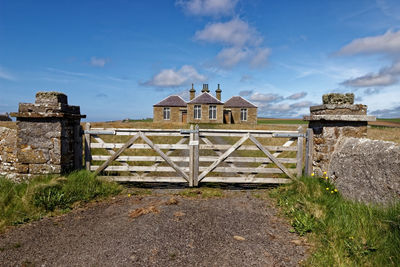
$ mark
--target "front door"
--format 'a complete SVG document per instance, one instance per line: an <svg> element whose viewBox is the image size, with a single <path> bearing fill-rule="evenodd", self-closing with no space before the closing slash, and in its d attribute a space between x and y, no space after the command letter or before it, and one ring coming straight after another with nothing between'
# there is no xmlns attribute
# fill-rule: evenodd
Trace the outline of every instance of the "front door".
<svg viewBox="0 0 400 267"><path fill-rule="evenodd" d="M181 115L182 121L180 122L184 123L187 123L187 111L182 111L182 117Z"/></svg>

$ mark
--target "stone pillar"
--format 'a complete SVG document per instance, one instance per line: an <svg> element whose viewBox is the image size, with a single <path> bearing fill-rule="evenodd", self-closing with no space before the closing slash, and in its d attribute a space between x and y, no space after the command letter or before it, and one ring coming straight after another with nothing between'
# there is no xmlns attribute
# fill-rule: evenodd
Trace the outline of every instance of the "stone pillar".
<svg viewBox="0 0 400 267"><path fill-rule="evenodd" d="M23 177L41 174L55 174L62 173L82 168L82 135L80 123L81 118L87 117L80 114L80 106L68 106L67 95L57 92L38 92L36 95L36 100L34 104L28 103L19 103L19 112L10 114L17 119L17 158L18 162L16 171L19 176Z"/></svg>
<svg viewBox="0 0 400 267"><path fill-rule="evenodd" d="M313 171L321 176L324 171L327 171L332 154L340 137L355 137L359 138L366 137L368 121L374 121L377 119L373 116L367 116L367 106L360 104L354 104L354 94L327 94L323 96L323 104L321 105L310 107L310 116L306 116L305 119L309 121L309 128L311 128L313 132L313 140L312 163Z"/></svg>

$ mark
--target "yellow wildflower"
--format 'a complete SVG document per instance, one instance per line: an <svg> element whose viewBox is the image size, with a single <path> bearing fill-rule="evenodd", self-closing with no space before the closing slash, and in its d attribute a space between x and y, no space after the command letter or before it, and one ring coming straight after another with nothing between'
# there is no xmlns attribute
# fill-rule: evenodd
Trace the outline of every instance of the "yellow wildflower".
<svg viewBox="0 0 400 267"><path fill-rule="evenodd" d="M336 192L338 192L338 190L336 189L333 190Z"/></svg>
<svg viewBox="0 0 400 267"><path fill-rule="evenodd" d="M128 197L131 197L131 194L128 194Z"/></svg>
<svg viewBox="0 0 400 267"><path fill-rule="evenodd" d="M327 175L327 172L325 171L322 173L325 175Z"/></svg>
<svg viewBox="0 0 400 267"><path fill-rule="evenodd" d="M327 186L326 190L329 191L329 188Z"/></svg>
<svg viewBox="0 0 400 267"><path fill-rule="evenodd" d="M312 176L316 175L313 173L315 172L311 173L311 177Z"/></svg>
<svg viewBox="0 0 400 267"><path fill-rule="evenodd" d="M331 193L332 194L335 192L332 190Z"/></svg>

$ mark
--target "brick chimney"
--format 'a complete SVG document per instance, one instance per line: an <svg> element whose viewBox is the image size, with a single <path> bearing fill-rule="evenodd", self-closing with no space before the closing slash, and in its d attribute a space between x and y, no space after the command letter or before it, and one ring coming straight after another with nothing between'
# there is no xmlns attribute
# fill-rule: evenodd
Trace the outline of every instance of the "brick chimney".
<svg viewBox="0 0 400 267"><path fill-rule="evenodd" d="M192 88L189 90L190 94L190 100L193 100L195 97L196 90L194 89L194 85L192 82Z"/></svg>
<svg viewBox="0 0 400 267"><path fill-rule="evenodd" d="M221 101L221 94L222 90L220 88L220 84L218 84L218 87L216 91L215 90L216 94L216 98L220 101Z"/></svg>
<svg viewBox="0 0 400 267"><path fill-rule="evenodd" d="M203 84L203 88L201 92L204 93L205 92L209 93L210 92L208 88L208 84Z"/></svg>

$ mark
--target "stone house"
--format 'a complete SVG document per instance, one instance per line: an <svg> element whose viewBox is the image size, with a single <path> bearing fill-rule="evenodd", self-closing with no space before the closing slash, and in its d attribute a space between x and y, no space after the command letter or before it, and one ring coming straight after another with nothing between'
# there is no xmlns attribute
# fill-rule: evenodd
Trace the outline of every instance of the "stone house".
<svg viewBox="0 0 400 267"><path fill-rule="evenodd" d="M12 120L9 115L10 114L6 113L4 114L0 114L0 121L12 121Z"/></svg>
<svg viewBox="0 0 400 267"><path fill-rule="evenodd" d="M190 99L188 103L179 96L175 95L169 96L153 106L153 121L156 122L191 123L215 123L238 124L257 124L257 106L256 106L240 96L234 96L229 99L225 103L221 101L221 95L222 91L219 84L215 92L215 97L211 95L207 84L203 84L203 88L200 95L196 96L196 90L194 89L192 83L192 88L189 90L190 94Z"/></svg>

